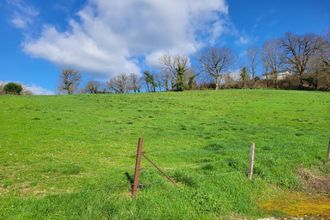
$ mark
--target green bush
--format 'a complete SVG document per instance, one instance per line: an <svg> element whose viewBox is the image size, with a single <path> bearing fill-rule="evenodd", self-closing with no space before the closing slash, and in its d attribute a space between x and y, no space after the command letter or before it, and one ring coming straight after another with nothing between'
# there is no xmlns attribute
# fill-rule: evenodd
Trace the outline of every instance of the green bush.
<svg viewBox="0 0 330 220"><path fill-rule="evenodd" d="M16 83L10 82L11 83L7 83L4 87L3 89L6 94L12 94L17 95L21 94L21 93L23 89L21 85Z"/></svg>

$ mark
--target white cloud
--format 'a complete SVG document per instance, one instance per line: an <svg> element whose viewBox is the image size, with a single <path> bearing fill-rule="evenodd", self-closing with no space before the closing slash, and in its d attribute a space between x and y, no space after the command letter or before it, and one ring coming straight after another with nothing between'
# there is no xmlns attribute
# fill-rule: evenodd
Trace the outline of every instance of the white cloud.
<svg viewBox="0 0 330 220"><path fill-rule="evenodd" d="M237 41L235 42L238 44L245 45L249 43L250 43L250 38L246 35L241 34L243 35L239 36Z"/></svg>
<svg viewBox="0 0 330 220"><path fill-rule="evenodd" d="M52 95L56 94L52 91L39 86L33 85L23 85L23 87L24 89L29 91L32 92L33 95Z"/></svg>
<svg viewBox="0 0 330 220"><path fill-rule="evenodd" d="M69 27L65 32L61 32L53 26L45 26L41 34L40 38L24 42L23 46L25 52L35 57L44 58L62 66L68 66L100 74L106 76L112 76L121 72L133 72L140 73L139 60L144 59L148 65L156 65L162 53L177 53L191 55L203 46L205 42L213 43L223 32L224 18L228 13L228 7L225 0L193 0L134 0L89 0L86 6L77 13L79 20L70 19Z"/></svg>
<svg viewBox="0 0 330 220"><path fill-rule="evenodd" d="M32 25L35 18L39 14L38 10L33 7L22 0L7 0L7 4L11 5L13 9L13 12L12 17L10 21L16 28L23 29L27 28L30 25Z"/></svg>
<svg viewBox="0 0 330 220"><path fill-rule="evenodd" d="M16 27L21 29L26 28L27 24L25 20L23 18L19 17L13 17L11 21L12 24Z"/></svg>

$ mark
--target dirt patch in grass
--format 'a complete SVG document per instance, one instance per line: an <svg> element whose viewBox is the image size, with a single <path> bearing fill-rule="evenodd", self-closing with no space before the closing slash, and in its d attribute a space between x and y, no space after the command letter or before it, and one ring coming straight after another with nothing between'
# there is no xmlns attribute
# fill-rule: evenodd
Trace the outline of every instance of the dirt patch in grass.
<svg viewBox="0 0 330 220"><path fill-rule="evenodd" d="M330 176L319 176L315 174L311 171L303 168L299 168L298 170L298 174L301 180L303 188L305 192L320 193L324 193L330 195Z"/></svg>
<svg viewBox="0 0 330 220"><path fill-rule="evenodd" d="M5 185L0 184L0 196L5 194L9 192L10 191L6 188L8 187L3 186Z"/></svg>
<svg viewBox="0 0 330 220"><path fill-rule="evenodd" d="M268 201L261 205L262 209L268 212L272 215L281 215L293 217L306 217L306 216L310 219L330 219L330 197L323 195L310 195L303 193L298 193L290 192Z"/></svg>
<svg viewBox="0 0 330 220"><path fill-rule="evenodd" d="M20 189L20 193L23 195L25 195L29 193L31 189L30 186L31 185L27 182L25 182L21 184Z"/></svg>
<svg viewBox="0 0 330 220"><path fill-rule="evenodd" d="M314 172L310 170L300 167L297 172L301 182L302 186L302 192L283 192L262 203L261 208L267 212L274 216L304 217L304 219L330 219L330 176L319 176Z"/></svg>

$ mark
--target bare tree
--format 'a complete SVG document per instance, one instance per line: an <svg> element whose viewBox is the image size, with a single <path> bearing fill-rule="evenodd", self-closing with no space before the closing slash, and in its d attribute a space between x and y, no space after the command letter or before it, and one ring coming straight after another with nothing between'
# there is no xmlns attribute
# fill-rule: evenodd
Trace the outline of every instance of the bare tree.
<svg viewBox="0 0 330 220"><path fill-rule="evenodd" d="M318 43L319 49L316 54L316 57L319 57L320 62L324 63L323 64L323 68L324 68L328 71L330 68L330 29L324 36L318 39Z"/></svg>
<svg viewBox="0 0 330 220"><path fill-rule="evenodd" d="M298 74L300 81L300 86L304 85L303 84L303 75L305 72L308 64L312 56L320 49L321 43L320 38L313 34L295 35L291 33L287 33L281 41L286 53L285 61L296 74Z"/></svg>
<svg viewBox="0 0 330 220"><path fill-rule="evenodd" d="M129 86L130 88L134 93L139 92L140 92L140 86L141 88L140 81L140 80L137 74L133 73L132 72L129 76L129 81L130 86Z"/></svg>
<svg viewBox="0 0 330 220"><path fill-rule="evenodd" d="M69 94L73 94L76 90L80 83L81 77L80 73L72 69L63 69L60 76L60 83L59 88L61 91L65 91Z"/></svg>
<svg viewBox="0 0 330 220"><path fill-rule="evenodd" d="M88 82L87 83L85 89L85 91L89 92L87 93L95 94L97 93L100 86L100 83L96 81L90 81Z"/></svg>
<svg viewBox="0 0 330 220"><path fill-rule="evenodd" d="M162 71L161 73L161 77L162 83L161 83L163 86L165 91L168 91L172 89L172 85L171 83L173 82L172 78L172 74L170 72L166 71Z"/></svg>
<svg viewBox="0 0 330 220"><path fill-rule="evenodd" d="M270 40L265 42L263 45L262 58L264 67L266 74L266 79L268 84L268 82L269 72L274 82L275 80L275 86L278 87L278 72L282 71L284 66L283 57L284 56L283 49L281 46L281 41L278 39L273 39L275 40Z"/></svg>
<svg viewBox="0 0 330 220"><path fill-rule="evenodd" d="M165 55L161 58L162 68L163 72L166 73L166 76L171 76L171 79L170 77L172 88L173 88L178 91L182 91L183 90L185 86L185 82L184 81L185 75L189 69L188 65L189 63L189 58L185 56L175 55ZM166 82L167 86L166 87L169 85Z"/></svg>
<svg viewBox="0 0 330 220"><path fill-rule="evenodd" d="M98 91L99 89L99 93L108 93L109 91L109 82L100 82L100 85Z"/></svg>
<svg viewBox="0 0 330 220"><path fill-rule="evenodd" d="M164 54L161 60L162 68L164 71L172 73L174 77L176 76L178 67L181 66L185 68L186 69L188 69L188 66L189 58L185 56Z"/></svg>
<svg viewBox="0 0 330 220"><path fill-rule="evenodd" d="M313 89L318 89L327 90L330 86L330 30L329 32L325 34L326 35L320 37L319 42L319 48L311 57L309 62L307 66L307 74L308 72L307 80L313 87Z"/></svg>
<svg viewBox="0 0 330 220"><path fill-rule="evenodd" d="M159 73L154 74L154 80L157 86L159 91L162 91L164 87L163 82L162 76L163 78L163 76L161 72L157 72Z"/></svg>
<svg viewBox="0 0 330 220"><path fill-rule="evenodd" d="M247 52L248 65L249 71L251 75L253 80L254 80L256 74L258 63L259 65L259 48L255 46L251 47L249 47L246 52Z"/></svg>
<svg viewBox="0 0 330 220"><path fill-rule="evenodd" d="M129 89L129 77L125 74L123 73L111 79L108 83L109 88L116 93L127 93Z"/></svg>
<svg viewBox="0 0 330 220"><path fill-rule="evenodd" d="M201 58L200 61L203 71L211 76L215 81L216 87L217 91L220 87L221 80L223 79L225 73L233 63L234 59L234 56L232 52L229 48L223 47L221 48L211 48L204 53Z"/></svg>
<svg viewBox="0 0 330 220"><path fill-rule="evenodd" d="M186 84L187 89L189 89L189 90L197 88L197 81L196 83L197 74L196 74L194 69L193 68L189 68L186 72L186 74L184 76L184 80Z"/></svg>

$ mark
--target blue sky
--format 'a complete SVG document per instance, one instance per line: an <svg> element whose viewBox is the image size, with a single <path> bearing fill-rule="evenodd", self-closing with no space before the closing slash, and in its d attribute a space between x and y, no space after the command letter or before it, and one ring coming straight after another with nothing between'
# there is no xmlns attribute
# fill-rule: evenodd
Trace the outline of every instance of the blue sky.
<svg viewBox="0 0 330 220"><path fill-rule="evenodd" d="M161 1L147 0L142 1L122 0L90 0L86 1L72 0L47 1L41 0L2 0L0 4L0 51L1 61L0 81L17 81L29 86L37 93L55 93L61 68L71 67L79 70L83 74L84 82L90 79L105 80L121 72L140 72L147 68L156 69L159 64L159 57L165 53L172 53L188 55L192 61L192 65L196 65L196 59L201 50L209 46L226 46L232 48L241 60L232 70L245 64L244 53L248 46L261 46L265 40L283 36L286 31L301 34L312 32L321 34L330 29L330 0L228 0L165 0Z"/></svg>

